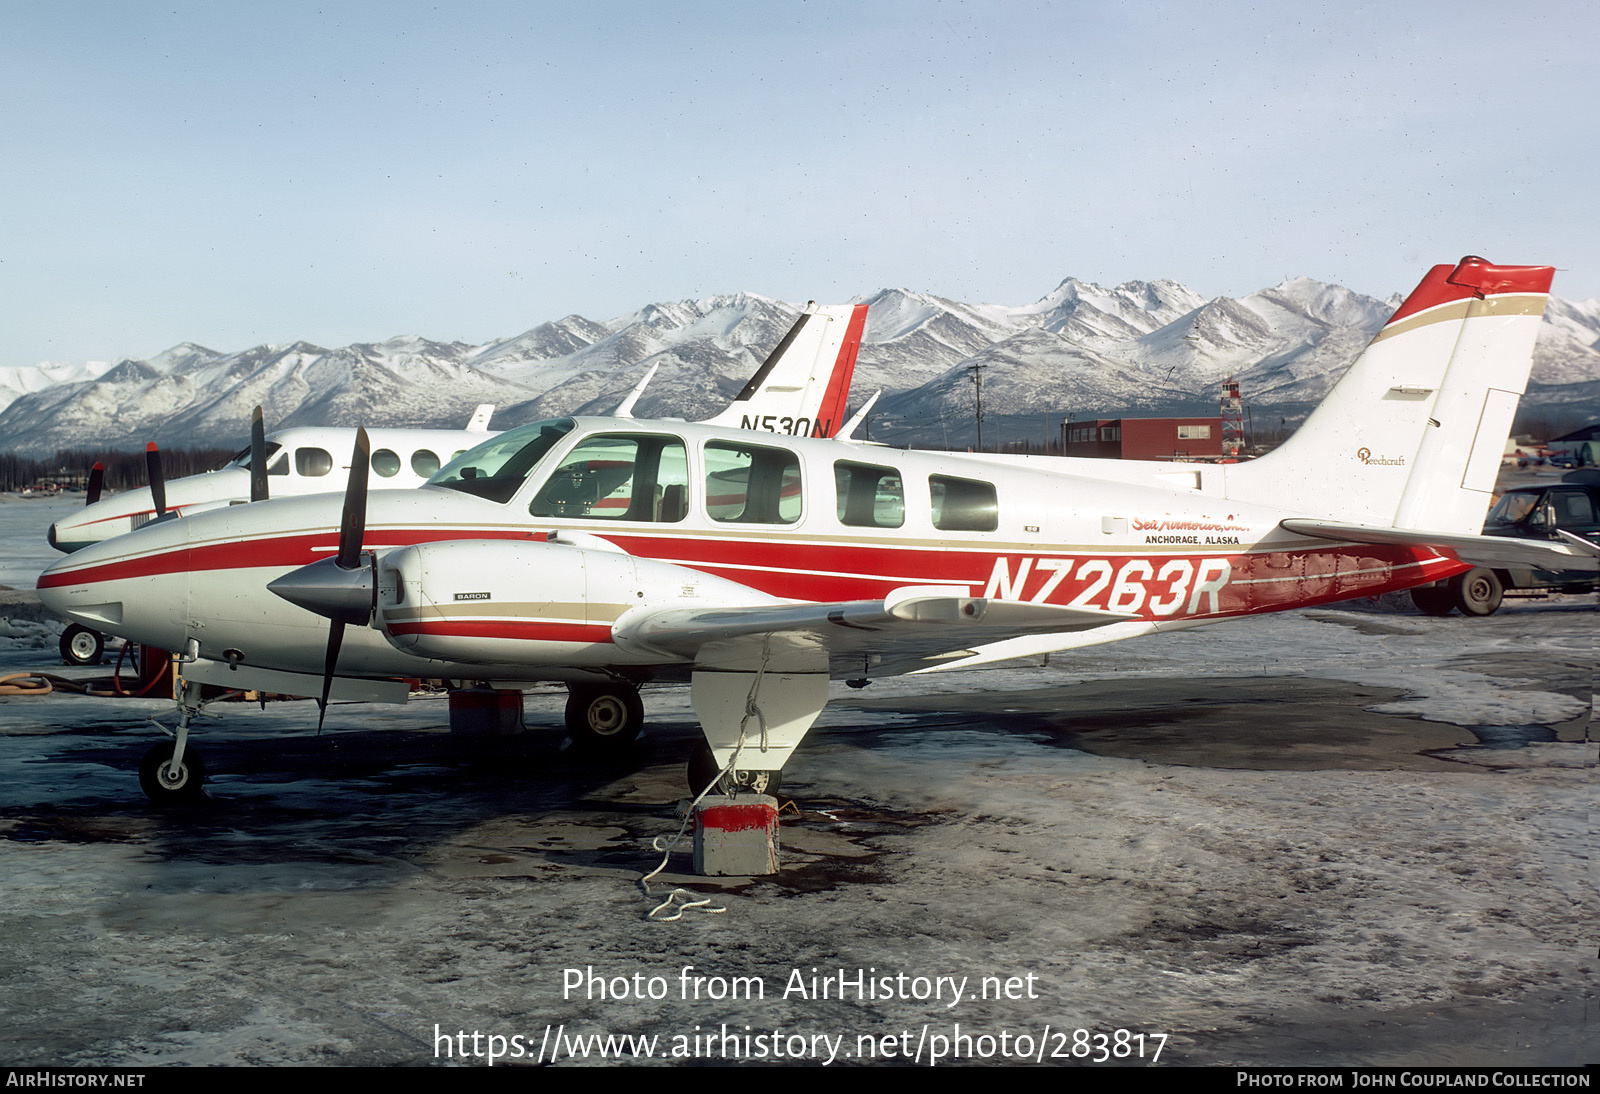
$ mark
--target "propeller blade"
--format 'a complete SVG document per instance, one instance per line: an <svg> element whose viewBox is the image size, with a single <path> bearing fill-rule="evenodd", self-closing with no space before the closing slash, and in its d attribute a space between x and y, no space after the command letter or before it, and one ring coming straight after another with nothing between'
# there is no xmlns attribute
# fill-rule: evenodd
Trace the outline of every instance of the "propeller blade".
<svg viewBox="0 0 1600 1094"><path fill-rule="evenodd" d="M104 466L102 462L96 461L91 470L87 485L86 506L95 504L100 498L103 486L104 474Z"/></svg>
<svg viewBox="0 0 1600 1094"><path fill-rule="evenodd" d="M358 428L352 458L341 520L337 565L344 570L353 570L359 565L366 510L368 480L371 450L367 434L363 428Z"/></svg>
<svg viewBox="0 0 1600 1094"><path fill-rule="evenodd" d="M322 691L319 700L319 717L317 731L319 735L325 719L332 682L337 665L345 625L342 621L336 620L331 623L325 662Z"/></svg>
<svg viewBox="0 0 1600 1094"><path fill-rule="evenodd" d="M252 502L268 500L269 494L265 433L262 409L259 405L255 407L252 419L250 449L250 481Z"/></svg>
<svg viewBox="0 0 1600 1094"><path fill-rule="evenodd" d="M166 505L165 484L160 455L158 447L154 442L148 442L146 449L147 473L157 519L166 515Z"/></svg>
<svg viewBox="0 0 1600 1094"><path fill-rule="evenodd" d="M339 546L335 564L341 571L353 571L362 565L362 541L366 514L367 488L371 453L369 440L364 428L358 428L356 435L340 524ZM323 680L318 727L319 734L325 717L332 681L336 671L345 626L351 615L335 616L330 626Z"/></svg>

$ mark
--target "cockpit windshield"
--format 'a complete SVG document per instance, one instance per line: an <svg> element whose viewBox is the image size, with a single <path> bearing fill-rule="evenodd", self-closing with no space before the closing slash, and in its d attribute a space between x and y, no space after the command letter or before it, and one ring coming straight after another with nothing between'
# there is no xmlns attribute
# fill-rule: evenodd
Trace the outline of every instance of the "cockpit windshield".
<svg viewBox="0 0 1600 1094"><path fill-rule="evenodd" d="M251 461L251 449L247 447L232 457L224 466L244 468L248 469ZM265 449L265 457L270 469L273 456L281 449L282 445L277 442L267 442Z"/></svg>
<svg viewBox="0 0 1600 1094"><path fill-rule="evenodd" d="M428 480L427 485L444 487L475 495L500 503L508 501L526 480L530 472L560 439L576 428L576 422L568 419L535 422L506 432L455 457Z"/></svg>

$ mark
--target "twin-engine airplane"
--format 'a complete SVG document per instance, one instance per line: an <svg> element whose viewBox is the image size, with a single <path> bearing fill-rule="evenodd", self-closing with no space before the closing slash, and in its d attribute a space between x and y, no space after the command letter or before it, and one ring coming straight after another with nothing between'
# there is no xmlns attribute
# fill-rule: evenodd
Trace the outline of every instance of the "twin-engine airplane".
<svg viewBox="0 0 1600 1094"><path fill-rule="evenodd" d="M89 504L50 525L49 544L66 553L144 526L169 514L187 516L252 501L335 492L343 487L344 457L354 447L355 429L338 427L293 427L265 435L259 410L252 425L252 443L218 470L164 482L158 456L151 459L150 484L102 500L92 483ZM760 431L827 437L840 428L865 319L866 305L808 308L728 407L710 422ZM421 486L445 462L496 434L487 430L494 407L484 403L461 430L396 428L370 430L369 483L382 489ZM618 408L617 416L626 418L654 372L654 367Z"/></svg>
<svg viewBox="0 0 1600 1094"><path fill-rule="evenodd" d="M1498 266L1473 257L1433 269L1290 441L1263 459L1230 466L907 452L837 440L760 436L712 424L565 417L516 428L454 459L419 490L366 493L358 456L345 498L278 500L156 525L68 556L41 575L40 596L57 613L185 654L178 740L151 750L141 775L153 798L193 795L203 774L186 738L201 684L403 702L407 677L490 681L507 688L565 680L574 733L630 741L642 723L639 683L686 679L709 746L699 777L732 786L769 786L826 703L828 681L955 668L1408 588L1462 572L1487 555L1573 556L1579 547L1478 535L1546 301L1552 268Z"/></svg>
<svg viewBox="0 0 1600 1094"><path fill-rule="evenodd" d="M264 498L299 496L342 490L348 467L346 458L354 443L355 429L338 427L292 427L265 434L258 407L251 444L219 469L165 481L154 444L147 446L150 484L103 498L92 480L86 507L63 516L51 525L47 538L52 547L67 553L139 528L170 513L179 517ZM467 425L461 430L400 428L374 429L368 435L374 450L370 470L381 486L394 488L419 487L449 459L497 434L487 431L493 405L480 405Z"/></svg>

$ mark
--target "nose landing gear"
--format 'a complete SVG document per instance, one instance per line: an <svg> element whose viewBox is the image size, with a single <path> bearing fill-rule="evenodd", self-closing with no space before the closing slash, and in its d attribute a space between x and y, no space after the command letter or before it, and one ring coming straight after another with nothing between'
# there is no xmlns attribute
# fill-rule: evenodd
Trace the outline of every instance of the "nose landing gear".
<svg viewBox="0 0 1600 1094"><path fill-rule="evenodd" d="M179 719L174 741L157 743L142 758L139 769L140 784L147 797L156 805L188 804L201 798L206 769L197 751L187 747L190 724L203 708L202 685L184 679L177 696Z"/></svg>

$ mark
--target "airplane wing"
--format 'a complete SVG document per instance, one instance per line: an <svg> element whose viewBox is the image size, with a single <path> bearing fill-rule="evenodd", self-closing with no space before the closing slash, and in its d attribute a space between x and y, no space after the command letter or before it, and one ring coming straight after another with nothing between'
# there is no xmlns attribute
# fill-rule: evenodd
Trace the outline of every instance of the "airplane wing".
<svg viewBox="0 0 1600 1094"><path fill-rule="evenodd" d="M778 671L829 672L835 675L858 675L869 662L871 674L901 671L972 653L964 647L982 645L1025 634L1074 632L1102 627L1136 617L1107 611L973 597L962 587L920 586L899 589L883 600L654 610L619 619L614 632L619 645L640 645L692 661L700 667L749 672L761 664Z"/></svg>
<svg viewBox="0 0 1600 1094"><path fill-rule="evenodd" d="M1354 543L1411 545L1449 548L1464 561L1483 566L1530 566L1538 569L1600 571L1600 545L1561 530L1562 541L1479 535L1463 535L1293 518L1280 521L1280 527L1294 534Z"/></svg>

